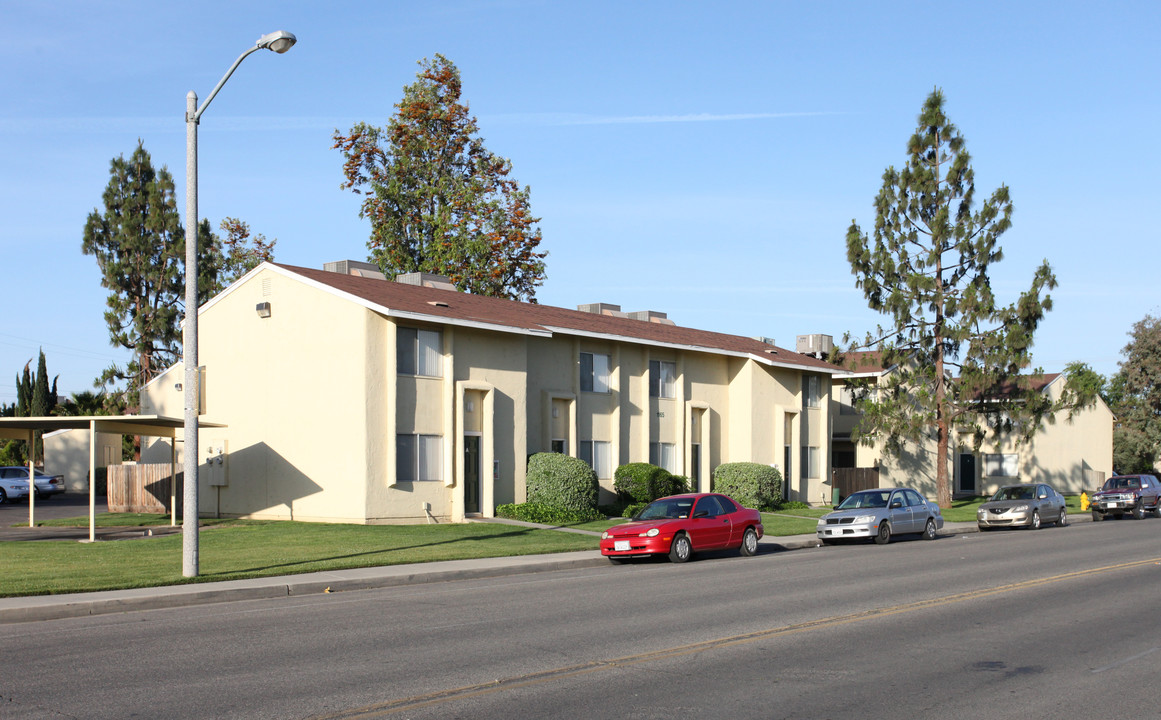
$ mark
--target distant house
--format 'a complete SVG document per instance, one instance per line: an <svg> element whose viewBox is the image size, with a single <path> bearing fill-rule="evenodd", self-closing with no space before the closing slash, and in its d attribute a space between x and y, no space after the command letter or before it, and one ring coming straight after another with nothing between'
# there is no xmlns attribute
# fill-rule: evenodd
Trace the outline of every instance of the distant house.
<svg viewBox="0 0 1161 720"><path fill-rule="evenodd" d="M612 500L614 468L628 462L649 461L689 478L696 488L709 489L712 469L724 462L749 461L775 465L787 475L787 494L791 499L816 500L825 495L830 455L829 392L839 367L765 341L678 326L659 311L622 312L618 306L595 302L573 310L456 292L445 279L416 273L390 282L367 264L344 261L321 270L264 263L199 309L199 356L205 367L203 419L227 427L201 431L200 494L203 514L366 523L418 522L493 515L498 504L524 501L527 457L536 452L558 452L581 458L597 471L604 501ZM142 390L142 412L182 416L182 368L176 365ZM170 462L169 441L156 441L143 451L142 462Z"/></svg>
<svg viewBox="0 0 1161 720"><path fill-rule="evenodd" d="M979 452L974 451L973 427L963 423L954 430L949 449L949 475L954 495L991 495L1000 485L1027 482L1048 482L1062 492L1074 493L1100 486L1105 477L1112 474L1112 441L1114 417L1107 405L1098 397L1095 404L1069 418L1067 412L1058 413L1051 422L1047 421L1030 441L1017 444L1015 437L986 438ZM852 375L836 379L831 403L834 422L832 434L832 461L838 475L847 474L851 468L870 469L882 487L911 485L934 496L936 477L936 450L934 430L928 441L918 444L909 442L901 458L886 456L881 445L856 445L850 437L861 416L854 409L850 380L857 378L881 379L895 369L882 366L877 353L850 353L844 360ZM1034 388L1057 401L1063 391L1065 379L1061 374L1047 374L1030 379Z"/></svg>
<svg viewBox="0 0 1161 720"><path fill-rule="evenodd" d="M66 429L45 433L43 437L45 460L45 471L51 474L64 475L67 492L89 492L88 479L90 459L90 431L86 429ZM94 450L95 454L96 467L101 468L121 464L121 435L98 432Z"/></svg>

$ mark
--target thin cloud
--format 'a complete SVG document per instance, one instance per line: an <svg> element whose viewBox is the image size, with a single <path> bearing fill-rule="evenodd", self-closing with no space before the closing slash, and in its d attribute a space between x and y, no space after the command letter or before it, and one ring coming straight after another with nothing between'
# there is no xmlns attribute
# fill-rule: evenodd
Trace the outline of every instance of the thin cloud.
<svg viewBox="0 0 1161 720"><path fill-rule="evenodd" d="M808 111L806 112L750 113L720 114L716 113L700 113L661 115L603 116L578 114L554 113L503 114L487 116L487 120L491 121L527 124L558 125L601 125L731 122L806 117L844 115L849 113L825 111Z"/></svg>

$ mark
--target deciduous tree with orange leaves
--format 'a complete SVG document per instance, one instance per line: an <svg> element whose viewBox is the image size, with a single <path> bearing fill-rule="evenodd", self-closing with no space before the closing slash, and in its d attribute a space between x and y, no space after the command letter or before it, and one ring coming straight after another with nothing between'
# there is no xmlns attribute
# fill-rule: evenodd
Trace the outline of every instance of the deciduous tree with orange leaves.
<svg viewBox="0 0 1161 720"><path fill-rule="evenodd" d="M404 88L404 95L386 129L358 122L347 134L335 130L333 147L343 152L344 187L364 196L359 214L370 220L369 257L388 277L419 270L448 276L458 289L478 294L535 302L535 289L544 282L546 253L538 250L542 235L530 207L530 190L511 177L512 162L489 151L478 134L477 122L461 99L461 75L453 63L438 53L432 60L421 60L416 82Z"/></svg>

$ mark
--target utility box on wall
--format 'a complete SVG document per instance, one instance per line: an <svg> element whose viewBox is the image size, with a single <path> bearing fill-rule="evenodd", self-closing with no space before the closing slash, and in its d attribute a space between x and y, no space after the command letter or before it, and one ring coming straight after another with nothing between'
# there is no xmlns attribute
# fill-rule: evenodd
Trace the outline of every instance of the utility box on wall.
<svg viewBox="0 0 1161 720"><path fill-rule="evenodd" d="M220 487L228 485L228 461L227 442L224 438L208 442L206 449L206 459L204 467L204 475L209 486L214 487Z"/></svg>

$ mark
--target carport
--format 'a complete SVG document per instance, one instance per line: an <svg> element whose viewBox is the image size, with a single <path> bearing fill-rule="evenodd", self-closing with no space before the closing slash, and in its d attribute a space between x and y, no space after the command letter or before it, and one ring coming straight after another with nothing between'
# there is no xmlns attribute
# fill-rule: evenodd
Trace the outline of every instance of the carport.
<svg viewBox="0 0 1161 720"><path fill-rule="evenodd" d="M89 542L95 541L96 438L98 433L170 438L174 441L171 445L171 476L176 480L176 452L177 430L184 428L184 419L153 415L123 415L119 416L35 417L0 418L0 438L23 440L29 443L29 527L35 527L35 501L34 468L31 450L33 446L36 431L48 431L72 429L86 429L90 430L89 451ZM176 482L171 482L171 523L176 524ZM199 422L199 428L222 428L226 425Z"/></svg>

